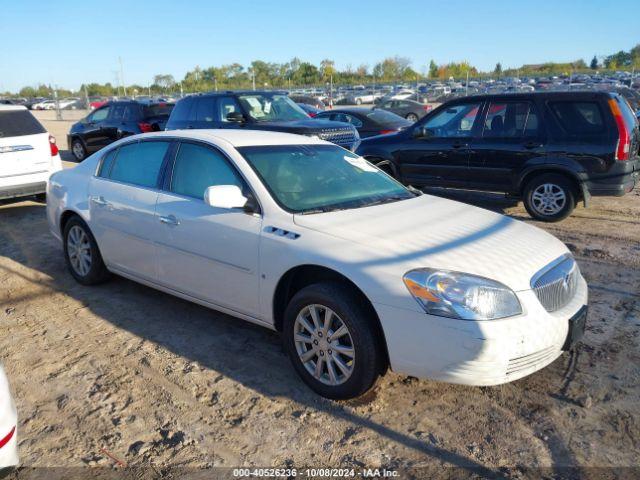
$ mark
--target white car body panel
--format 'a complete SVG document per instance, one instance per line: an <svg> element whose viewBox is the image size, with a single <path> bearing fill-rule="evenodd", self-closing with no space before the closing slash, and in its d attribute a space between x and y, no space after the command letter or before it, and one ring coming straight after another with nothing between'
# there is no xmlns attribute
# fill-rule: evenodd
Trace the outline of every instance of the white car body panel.
<svg viewBox="0 0 640 480"><path fill-rule="evenodd" d="M249 214L237 209L219 213L202 202L166 192L126 187L149 193L123 193L121 184L94 178L103 152L140 137L126 138L95 154L74 169L56 173L49 184L47 214L52 233L61 240L60 221L65 211L75 212L85 220L94 233L107 266L115 272L170 293L270 328L276 328L273 301L278 283L288 271L304 264L329 268L345 276L359 288L375 308L384 333L392 370L416 376L472 385L490 385L510 381L536 371L556 359L567 336L568 320L587 304L587 287L581 276L578 291L570 304L551 314L542 307L530 285L532 276L569 251L564 244L544 231L511 218L454 201L426 195L403 201L356 209L296 216L282 209L235 147L251 145L329 144L317 139L281 133L240 130L202 130L147 133L144 138L157 137L190 139L208 143L225 152L253 190L261 206L261 215ZM405 286L401 277L409 270L426 267L465 272L499 281L515 291L523 310L521 315L492 321L465 321L425 314ZM88 198L98 195L115 206L109 221L121 231L106 233L107 225ZM174 215L181 225L163 225L158 218ZM130 248L130 253L110 253L115 246Z"/></svg>
<svg viewBox="0 0 640 480"><path fill-rule="evenodd" d="M19 464L17 441L17 413L7 378L1 363L0 366L0 445L4 443L0 450L0 469L15 466Z"/></svg>
<svg viewBox="0 0 640 480"><path fill-rule="evenodd" d="M45 192L47 182L51 174L62 169L59 153L52 157L48 132L34 134L6 137L0 137L0 199L13 198ZM27 111L24 106L8 106L0 105L0 112Z"/></svg>

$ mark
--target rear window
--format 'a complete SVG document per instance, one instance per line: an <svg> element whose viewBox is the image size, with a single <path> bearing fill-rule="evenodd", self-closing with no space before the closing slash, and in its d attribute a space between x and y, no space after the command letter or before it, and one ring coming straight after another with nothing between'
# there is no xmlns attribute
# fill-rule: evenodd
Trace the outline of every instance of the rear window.
<svg viewBox="0 0 640 480"><path fill-rule="evenodd" d="M383 110L376 109L367 114L367 117L373 121L380 124L397 123L403 124L404 123L409 123L411 122L406 122L403 118L393 113Z"/></svg>
<svg viewBox="0 0 640 480"><path fill-rule="evenodd" d="M26 110L10 110L6 111L0 111L0 138L12 137L46 133L46 130L30 112Z"/></svg>
<svg viewBox="0 0 640 480"><path fill-rule="evenodd" d="M606 130L600 106L597 102L576 102L564 101L562 102L550 102L549 106L554 115L564 130L568 133L574 135L590 135L603 133Z"/></svg>
<svg viewBox="0 0 640 480"><path fill-rule="evenodd" d="M174 104L166 103L161 103L159 104L155 104L144 107L144 115L146 118L164 116L168 117L171 113L174 107Z"/></svg>

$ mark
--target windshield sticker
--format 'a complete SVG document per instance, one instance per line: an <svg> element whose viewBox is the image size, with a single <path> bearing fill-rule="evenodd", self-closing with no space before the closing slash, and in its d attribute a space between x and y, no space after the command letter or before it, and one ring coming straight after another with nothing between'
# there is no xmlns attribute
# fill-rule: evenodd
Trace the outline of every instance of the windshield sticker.
<svg viewBox="0 0 640 480"><path fill-rule="evenodd" d="M372 172L374 173L378 171L375 167L368 162L362 157L358 157L354 158L355 157L344 156L345 160L355 167L365 172Z"/></svg>

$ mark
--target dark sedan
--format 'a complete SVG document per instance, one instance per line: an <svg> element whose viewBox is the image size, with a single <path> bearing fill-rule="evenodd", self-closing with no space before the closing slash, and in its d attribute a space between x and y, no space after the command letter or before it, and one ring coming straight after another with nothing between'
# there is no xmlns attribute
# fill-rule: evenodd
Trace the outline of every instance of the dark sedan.
<svg viewBox="0 0 640 480"><path fill-rule="evenodd" d="M432 106L411 100L399 100L390 99L384 100L377 106L377 108L391 112L408 120L413 123L425 116L432 108Z"/></svg>
<svg viewBox="0 0 640 480"><path fill-rule="evenodd" d="M358 131L361 138L365 138L383 134L396 133L412 125L411 122L393 113L376 108L355 107L349 108L342 108L329 111L320 112L315 118L348 123L352 124Z"/></svg>
<svg viewBox="0 0 640 480"><path fill-rule="evenodd" d="M142 103L135 101L119 101L106 103L72 126L68 136L68 144L77 161L82 161L90 154L121 138L131 135L148 132L164 130L167 121L174 105L170 103Z"/></svg>

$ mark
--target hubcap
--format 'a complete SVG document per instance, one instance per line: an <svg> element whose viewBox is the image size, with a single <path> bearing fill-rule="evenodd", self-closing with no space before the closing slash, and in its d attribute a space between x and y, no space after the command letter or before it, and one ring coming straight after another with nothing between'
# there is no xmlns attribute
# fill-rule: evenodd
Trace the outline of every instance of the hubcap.
<svg viewBox="0 0 640 480"><path fill-rule="evenodd" d="M91 247L88 235L86 233L80 226L73 226L70 230L67 239L67 249L69 260L74 271L79 275L84 277L88 274L91 268L92 259L91 252Z"/></svg>
<svg viewBox="0 0 640 480"><path fill-rule="evenodd" d="M329 308L322 305L314 304L303 308L296 318L294 326L294 339L297 352L302 363L308 372L316 379L325 384L335 386L346 382L351 376L355 363L355 352L353 342L349 331L339 316Z"/></svg>
<svg viewBox="0 0 640 480"><path fill-rule="evenodd" d="M73 152L74 156L78 159L82 159L84 156L84 151L82 145L77 142L75 142L72 147Z"/></svg>
<svg viewBox="0 0 640 480"><path fill-rule="evenodd" d="M532 194L532 204L534 209L539 213L543 215L553 215L559 213L564 207L566 203L566 196L564 190L558 185L549 183L545 183L537 187Z"/></svg>

